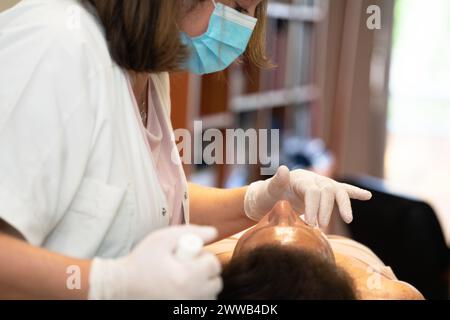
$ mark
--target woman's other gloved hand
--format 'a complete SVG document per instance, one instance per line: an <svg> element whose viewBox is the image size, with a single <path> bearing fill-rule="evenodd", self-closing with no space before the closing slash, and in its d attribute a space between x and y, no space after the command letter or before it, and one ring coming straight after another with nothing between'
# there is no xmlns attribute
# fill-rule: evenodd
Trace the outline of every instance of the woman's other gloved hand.
<svg viewBox="0 0 450 320"><path fill-rule="evenodd" d="M200 254L189 259L179 259L176 255L176 248L181 237L188 235L199 236L205 244L213 241L217 236L217 230L210 227L188 226L175 226L154 232L145 239L126 257L110 260L95 258L92 263L89 279L90 286L88 298L93 300L114 299L164 299L187 300L196 299L200 300L215 299L222 289L221 268L220 263L214 255L203 250Z"/></svg>
<svg viewBox="0 0 450 320"><path fill-rule="evenodd" d="M288 200L294 209L300 214L305 214L305 220L310 225L324 227L328 226L333 210L338 210L342 218L346 223L350 223L353 219L351 204L350 199L356 199L365 201L371 199L372 195L370 192L350 185L337 182L329 178L304 170L289 171L288 167L282 166L278 170L275 176L265 181L259 181L250 185L246 193L244 206L246 215L252 220L259 221L265 214L271 210L276 203L281 200Z"/></svg>

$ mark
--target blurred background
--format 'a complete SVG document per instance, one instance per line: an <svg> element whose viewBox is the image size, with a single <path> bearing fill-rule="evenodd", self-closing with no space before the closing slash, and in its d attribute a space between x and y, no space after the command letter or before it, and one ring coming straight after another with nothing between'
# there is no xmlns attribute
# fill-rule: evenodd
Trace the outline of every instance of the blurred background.
<svg viewBox="0 0 450 320"><path fill-rule="evenodd" d="M183 74L172 74L173 119L176 127L191 128L194 120L202 120L205 128L272 128L281 130L281 162L292 168L307 168L322 174L369 189L375 194L370 204L354 202L355 222L349 227L343 226L337 218L332 222L329 232L350 236L372 248L385 262L393 267L400 279L410 282L421 290L427 298L444 299L449 298L450 190L450 58L450 0L293 0L288 1L269 1L269 19L267 41L267 51L276 68L268 70L257 70L246 64L237 64L222 74L200 77ZM192 180L208 186L235 187L260 179L258 166L219 165L215 166L198 165L185 167ZM373 12L368 10L373 4L380 8L381 29L369 30L367 22Z"/></svg>
<svg viewBox="0 0 450 320"><path fill-rule="evenodd" d="M174 127L193 129L194 120L203 120L203 129L216 128L223 130L230 128L280 129L281 141L280 160L292 169L306 168L342 181L353 183L373 191L374 199L369 203L354 203L355 222L348 228L335 221L329 231L349 236L370 246L402 279L415 285L429 298L448 299L449 270L450 216L450 0L279 0L269 2L268 16L267 52L276 68L265 70L258 70L244 63L236 64L223 73L201 77L180 73L171 75ZM240 186L261 178L259 165L187 165L185 169L192 180L204 185L226 187ZM381 29L368 29L367 21L374 13L367 8L374 5L380 9ZM14 0L0 0L0 12L18 2Z"/></svg>

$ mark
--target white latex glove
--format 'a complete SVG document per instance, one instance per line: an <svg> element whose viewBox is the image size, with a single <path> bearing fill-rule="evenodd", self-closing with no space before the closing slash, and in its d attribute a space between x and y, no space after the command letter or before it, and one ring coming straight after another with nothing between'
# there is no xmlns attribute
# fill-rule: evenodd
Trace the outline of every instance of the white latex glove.
<svg viewBox="0 0 450 320"><path fill-rule="evenodd" d="M273 208L276 203L281 200L288 200L296 211L301 214L305 214L305 219L308 225L325 227L329 224L332 213L334 209L338 209L343 220L347 223L352 222L353 218L350 199L365 200L371 199L372 195L370 192L350 185L337 182L329 178L321 176L312 172L304 170L297 170L290 172L287 167L281 166L274 177L265 181L259 181L250 185L245 197L245 212L248 217L253 220L258 221Z"/></svg>
<svg viewBox="0 0 450 320"><path fill-rule="evenodd" d="M89 279L90 286L88 299L93 300L111 299L115 300L132 299L153 299L164 300L168 299L181 300L196 300L215 299L222 289L221 268L219 261L214 255L203 250L199 256L189 259L179 259L175 254L179 239L186 235L198 235L206 244L217 237L217 229L209 227L187 226L175 226L154 232L145 239L135 248L131 254L125 257L113 260L94 259L91 268Z"/></svg>

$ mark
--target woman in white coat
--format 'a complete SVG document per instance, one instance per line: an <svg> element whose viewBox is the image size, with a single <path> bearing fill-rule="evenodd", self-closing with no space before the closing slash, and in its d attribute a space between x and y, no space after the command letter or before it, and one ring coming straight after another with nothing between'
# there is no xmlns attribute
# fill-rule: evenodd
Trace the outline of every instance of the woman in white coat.
<svg viewBox="0 0 450 320"><path fill-rule="evenodd" d="M174 252L179 239L186 234L197 234L205 243L231 235L251 226L280 199L289 199L296 209L304 213L309 224L327 225L335 204L346 222L351 222L350 198L368 200L371 193L304 171L289 171L283 166L271 180L257 182L245 188L230 190L211 189L188 184L179 162L170 158L175 147L170 120L168 71L184 68L200 74L223 70L242 54L257 65L264 66L263 42L266 1L256 0L103 1L99 0L25 0L0 16L0 298L153 299L197 299L214 298L221 289L220 268L217 260L210 254L203 252L187 260L178 259ZM182 226L191 223L210 227Z"/></svg>

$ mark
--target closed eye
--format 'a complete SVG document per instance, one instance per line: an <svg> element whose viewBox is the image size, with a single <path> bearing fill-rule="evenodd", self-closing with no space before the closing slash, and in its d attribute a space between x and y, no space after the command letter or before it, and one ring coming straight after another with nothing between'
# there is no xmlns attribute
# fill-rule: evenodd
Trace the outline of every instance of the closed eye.
<svg viewBox="0 0 450 320"><path fill-rule="evenodd" d="M242 13L249 15L250 14L249 11L241 6L236 2L235 1L235 5L234 9L239 12Z"/></svg>

